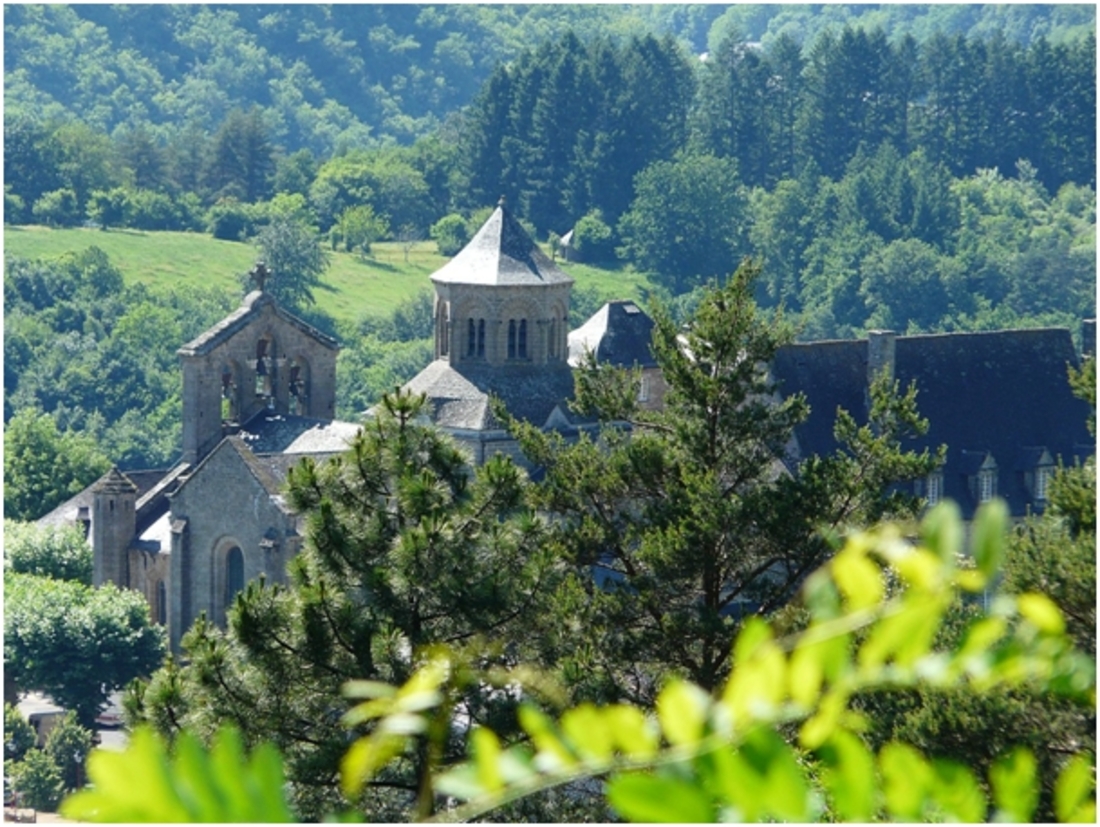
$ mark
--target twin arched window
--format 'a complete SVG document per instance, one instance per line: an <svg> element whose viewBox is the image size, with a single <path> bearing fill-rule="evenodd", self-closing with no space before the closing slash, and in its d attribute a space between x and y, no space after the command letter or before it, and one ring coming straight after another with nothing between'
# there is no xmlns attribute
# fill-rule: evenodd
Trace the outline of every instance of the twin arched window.
<svg viewBox="0 0 1100 827"><path fill-rule="evenodd" d="M518 322L514 319L509 321L508 330L507 352L509 359L524 359L528 358L527 344L527 320L523 319Z"/></svg>
<svg viewBox="0 0 1100 827"><path fill-rule="evenodd" d="M485 335L486 323L484 318L476 321L472 319L468 319L467 336L468 340L467 345L467 357L472 358L476 357L482 359L485 355Z"/></svg>

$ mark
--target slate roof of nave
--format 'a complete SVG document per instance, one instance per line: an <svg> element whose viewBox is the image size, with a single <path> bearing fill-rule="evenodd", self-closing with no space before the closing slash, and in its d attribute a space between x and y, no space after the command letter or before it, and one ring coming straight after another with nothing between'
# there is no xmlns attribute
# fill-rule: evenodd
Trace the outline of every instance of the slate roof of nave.
<svg viewBox="0 0 1100 827"><path fill-rule="evenodd" d="M223 319L183 346L176 352L181 355L200 355L208 352L248 326L256 315L266 306L271 306L276 316L305 333L329 349L338 349L338 342L333 338L323 333L279 306L271 294L256 290L247 295L240 306Z"/></svg>
<svg viewBox="0 0 1100 827"><path fill-rule="evenodd" d="M501 204L465 247L448 262L431 276L432 282L493 286L528 286L558 284L570 284L574 281L546 256L509 211Z"/></svg>
<svg viewBox="0 0 1100 827"><path fill-rule="evenodd" d="M438 426L454 429L482 431L500 429L501 425L492 414L489 398L491 394L499 397L513 416L543 427L557 406L570 420L577 421L567 410L566 402L573 394L573 377L568 367L533 367L528 371L500 371L489 365L464 365L460 373L447 360L439 359L432 362L405 385L405 389L417 393L425 393L434 407L432 419Z"/></svg>
<svg viewBox="0 0 1100 827"><path fill-rule="evenodd" d="M897 336L894 375L903 391L915 382L919 414L930 422L926 436L904 442L905 449L920 450L946 444L949 448L943 472L944 496L958 501L967 516L973 509L966 479L990 452L999 468L999 496L1006 498L1013 514L1023 514L1030 500L1021 471L1030 470L1044 447L1054 460L1069 464L1094 453L1094 442L1087 430L1088 404L1074 397L1067 381L1066 367L1079 362L1069 331L1061 328ZM832 432L838 406L844 408L862 422L866 420L867 339L797 343L779 349L772 365L782 393L803 392L812 409L809 419L795 430L802 456L831 454L838 447Z"/></svg>

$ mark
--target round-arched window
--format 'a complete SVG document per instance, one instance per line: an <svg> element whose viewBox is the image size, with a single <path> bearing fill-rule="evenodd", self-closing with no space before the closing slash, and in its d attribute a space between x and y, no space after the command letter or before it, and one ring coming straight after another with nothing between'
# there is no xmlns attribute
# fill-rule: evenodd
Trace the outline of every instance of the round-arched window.
<svg viewBox="0 0 1100 827"><path fill-rule="evenodd" d="M225 585L224 606L228 609L231 605L235 597L244 587L244 567L243 554L239 546L233 546L227 553L225 559Z"/></svg>

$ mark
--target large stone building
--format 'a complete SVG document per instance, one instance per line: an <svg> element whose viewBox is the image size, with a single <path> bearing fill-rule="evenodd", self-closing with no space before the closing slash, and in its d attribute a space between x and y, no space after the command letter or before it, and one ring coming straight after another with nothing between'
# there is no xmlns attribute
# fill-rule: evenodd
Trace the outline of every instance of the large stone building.
<svg viewBox="0 0 1100 827"><path fill-rule="evenodd" d="M93 546L95 584L114 582L144 593L154 618L167 626L172 649L201 613L221 625L233 597L254 577L283 583L288 562L301 547L300 518L289 510L282 493L289 468L306 456L322 458L344 450L360 426L334 420L336 342L279 307L263 287L263 265L254 273L258 286L234 313L179 350L183 379L182 457L173 468L123 473L115 469L39 522L83 525ZM1088 408L1069 393L1065 365L1078 363L1067 330L1042 330L912 337L877 334L866 340L792 345L779 352L772 369L784 392L805 392L814 412L796 434L791 460L833 450L832 425L838 405L865 417L869 374L886 368L904 383L917 382L920 409L933 423L929 435L915 446L948 444L947 464L918 492L930 498L955 497L967 513L993 493L1006 497L1015 515L1043 506L1048 473L1058 461L1069 463L1094 452L1085 424ZM591 425L569 409L573 388L572 369L588 350L600 361L640 370L644 406L660 406L666 388L648 346L653 322L633 301L611 302L571 334L567 327L572 280L541 252L502 203L466 247L435 274L435 359L405 386L428 397L430 420L465 446L475 464L500 451L515 456L519 449L493 413L490 397L497 396L514 416L570 436Z"/></svg>

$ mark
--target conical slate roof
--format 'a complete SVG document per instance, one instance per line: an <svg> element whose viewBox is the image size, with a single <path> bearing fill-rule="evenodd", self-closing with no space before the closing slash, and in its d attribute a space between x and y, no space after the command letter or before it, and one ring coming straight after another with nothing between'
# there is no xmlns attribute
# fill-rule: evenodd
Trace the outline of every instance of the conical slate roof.
<svg viewBox="0 0 1100 827"><path fill-rule="evenodd" d="M570 284L574 281L552 262L538 247L514 217L501 204L466 246L445 265L431 276L433 282L440 283L496 286Z"/></svg>

